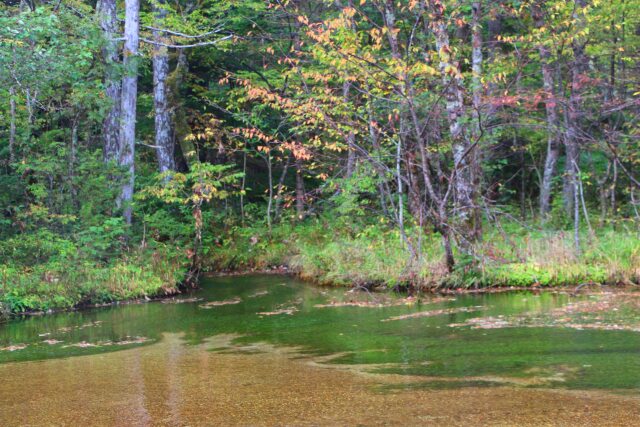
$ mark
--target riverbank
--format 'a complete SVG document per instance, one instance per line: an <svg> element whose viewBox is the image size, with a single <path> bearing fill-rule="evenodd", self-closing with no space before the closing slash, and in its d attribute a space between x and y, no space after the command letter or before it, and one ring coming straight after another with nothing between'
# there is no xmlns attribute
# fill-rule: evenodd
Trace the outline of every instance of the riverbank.
<svg viewBox="0 0 640 427"><path fill-rule="evenodd" d="M10 264L0 264L0 319L20 314L46 313L88 307L107 305L115 302L139 300L171 295L179 292L179 286L187 271L188 261L184 255L170 248L157 246L153 249L140 249L119 257L109 262L101 262L84 259L69 259L65 262L53 261L29 266Z"/></svg>
<svg viewBox="0 0 640 427"><path fill-rule="evenodd" d="M573 245L573 237L571 232L509 224L485 230L482 243L476 247L475 261L456 252L457 265L452 273L446 269L440 236L436 233L426 234L407 229L407 240L419 255L412 257L400 233L384 224L371 224L359 227L350 223L338 224L315 219L299 225L281 224L269 230L264 227L235 228L223 236L210 251L204 267L210 271L230 272L239 271L288 271L318 283L346 286L412 287L426 290L459 288L470 289L489 287L573 287L585 284L627 285L640 283L640 240L638 232L624 228L604 228L582 233L581 255L576 255Z"/></svg>
<svg viewBox="0 0 640 427"><path fill-rule="evenodd" d="M625 228L604 228L582 234L582 254L576 257L570 232L510 224L485 230L483 241L476 249L476 263L456 252L457 267L452 273L445 267L440 235L419 233L414 229L407 229L407 240L420 255L412 258L405 242L397 230L382 222L363 224L356 221L329 222L314 218L300 224L281 223L270 229L258 225L221 230L207 230L208 236L217 236L204 241L203 271L231 274L250 272L292 274L323 285L360 286L445 292L455 290L473 291L479 289L573 288L588 284L628 285L640 283L640 239L635 232ZM105 261L65 254L56 247L56 255L41 263L0 263L0 318L15 314L51 312L142 299L161 297L177 293L189 266L188 254L174 245L164 245L153 241L153 247L147 246L118 255L114 260Z"/></svg>

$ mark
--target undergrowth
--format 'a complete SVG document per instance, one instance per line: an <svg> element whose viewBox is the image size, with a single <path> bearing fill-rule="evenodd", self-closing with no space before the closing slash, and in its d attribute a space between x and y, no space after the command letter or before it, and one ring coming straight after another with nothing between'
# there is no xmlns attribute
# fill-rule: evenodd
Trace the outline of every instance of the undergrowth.
<svg viewBox="0 0 640 427"><path fill-rule="evenodd" d="M57 240L48 246L58 246L48 254L40 252L41 260L36 263L17 262L21 256L15 255L10 263L0 263L0 317L6 317L11 313L19 314L25 312L67 309L79 306L155 296L175 293L187 269L184 254L168 246L157 244L121 255L109 261L103 261L85 258L79 254L76 247L69 241ZM3 242L3 248L16 247L17 242ZM69 251L61 250L62 246ZM46 245L36 245L40 248Z"/></svg>
<svg viewBox="0 0 640 427"><path fill-rule="evenodd" d="M446 268L440 236L434 232L423 233L416 228L406 228L407 242L396 229L382 221L344 223L322 217L310 219L300 224L286 223L274 226L270 231L266 226L232 227L222 233L215 246L210 249L205 265L209 270L224 271L261 270L284 266L306 278L325 284L356 285L416 286L425 288L507 286L568 286L589 282L605 284L640 283L640 240L637 233L623 228L614 229L610 227L582 233L581 255L576 254L572 232L537 227L523 228L520 223L502 224L502 228L486 227L482 243L477 246L473 255L455 253L457 264L451 273ZM410 255L409 244L414 248L415 256Z"/></svg>

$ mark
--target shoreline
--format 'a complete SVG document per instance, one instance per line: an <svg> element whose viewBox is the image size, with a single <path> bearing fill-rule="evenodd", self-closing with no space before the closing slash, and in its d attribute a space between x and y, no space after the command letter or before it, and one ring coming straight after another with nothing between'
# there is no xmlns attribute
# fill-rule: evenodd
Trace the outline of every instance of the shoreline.
<svg viewBox="0 0 640 427"><path fill-rule="evenodd" d="M320 287L324 286L348 289L361 289L378 293L394 292L411 294L412 293L429 295L473 295L516 292L546 292L576 295L592 295L633 290L640 291L640 285L625 283L610 284L588 283L572 286L563 285L511 286L498 285L473 288L460 287L416 287L410 292L407 288L398 290L384 285L377 285L368 287L365 285L357 286L354 281L350 286L338 283L326 283L306 276L284 265L268 268L208 271L201 273L198 284L201 278L230 277L238 277L254 275L278 275L294 277ZM169 294L148 296L129 299L115 300L111 302L91 304L81 303L68 308L52 309L45 311L39 310L11 313L6 317L0 317L0 324L17 319L69 312L73 312L124 305L141 304L161 302L192 291L198 291L201 287L187 288L176 284L173 288L174 292ZM602 291L598 292L589 291L590 287L597 287Z"/></svg>

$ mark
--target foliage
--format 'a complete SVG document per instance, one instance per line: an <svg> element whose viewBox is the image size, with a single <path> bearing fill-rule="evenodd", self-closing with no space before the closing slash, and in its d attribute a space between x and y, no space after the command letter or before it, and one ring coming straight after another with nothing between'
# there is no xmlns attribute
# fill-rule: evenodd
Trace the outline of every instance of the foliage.
<svg viewBox="0 0 640 427"><path fill-rule="evenodd" d="M2 311L42 310L171 292L203 266L213 270L259 269L285 265L306 277L325 283L384 284L390 286L548 286L594 282L626 283L640 281L637 235L640 222L638 60L640 11L631 1L511 1L462 3L445 0L259 1L142 2L134 168L122 167L105 153L105 119L114 106L106 89L122 77L122 67L103 58L114 40L102 30L94 2L74 1L0 5L0 258ZM169 111L175 170L160 175L154 118L159 110ZM157 33L168 51L168 79L161 85L152 60ZM122 220L121 188L131 178L136 178L133 223ZM545 181L549 189L549 209L542 206ZM157 7L167 12L158 23Z"/></svg>

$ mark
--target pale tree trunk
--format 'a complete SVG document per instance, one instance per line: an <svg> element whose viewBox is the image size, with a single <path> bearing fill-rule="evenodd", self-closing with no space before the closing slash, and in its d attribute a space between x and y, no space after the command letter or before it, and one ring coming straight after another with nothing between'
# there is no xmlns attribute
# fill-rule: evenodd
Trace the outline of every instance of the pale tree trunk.
<svg viewBox="0 0 640 427"><path fill-rule="evenodd" d="M116 0L99 0L97 7L97 11L99 15L100 23L105 40L105 44L102 52L105 65L105 74L104 78L105 94L110 103L110 106L103 123L103 137L104 145L103 150L105 162L117 161L119 157L119 135L121 100L121 80L117 69L117 65L119 61L118 46L118 42L116 41L119 37L118 24L116 10Z"/></svg>
<svg viewBox="0 0 640 427"><path fill-rule="evenodd" d="M121 107L120 146L120 165L127 171L128 175L123 184L120 199L120 205L124 208L123 215L127 224L131 224L132 216L132 208L131 203L133 198L135 175L135 167L134 163L135 151L136 110L137 92L137 83L139 35L139 0L125 0L125 30L124 35L125 39L124 48L124 75L122 84Z"/></svg>
<svg viewBox="0 0 640 427"><path fill-rule="evenodd" d="M584 74L587 69L587 57L585 51L586 40L582 37L575 37L572 42L572 48L574 57L571 67L571 87L567 112L565 113L566 127L565 141L566 149L566 169L569 182L568 189L566 193L566 201L573 211L574 227L574 241L576 253L580 254L579 226L580 222L579 195L579 160L580 150L579 146L580 118L582 111L582 91ZM576 23L576 31L582 30L584 26L583 8L587 5L584 0L576 0L576 6L574 16Z"/></svg>
<svg viewBox="0 0 640 427"><path fill-rule="evenodd" d="M473 115L475 122L473 141L476 145L469 154L471 174L472 192L473 235L472 238L475 241L480 240L482 233L482 225L481 212L479 207L480 191L482 176L482 171L481 162L482 156L479 141L482 136L482 96L483 92L482 77L483 64L482 43L482 28L480 23L482 14L481 6L481 2L472 2L472 81L473 103Z"/></svg>
<svg viewBox="0 0 640 427"><path fill-rule="evenodd" d="M552 189L552 182L555 176L557 162L560 155L560 150L561 146L558 133L558 117L556 105L557 104L554 87L554 71L551 62L551 55L549 49L543 44L538 45L538 51L541 63L541 68L543 84L546 119L547 139L547 149L540 192L540 198L539 202L540 214L543 220L549 214ZM536 28L541 29L545 24L544 15L541 5L537 4L533 10L533 15Z"/></svg>
<svg viewBox="0 0 640 427"><path fill-rule="evenodd" d="M169 72L169 63L168 48L165 46L155 45L153 49L153 69L154 91L155 127L155 144L158 163L160 173L166 174L176 170L174 155L174 144L171 133L171 122L168 99L168 93L167 80ZM162 28L167 14L167 10L163 8L165 1L159 0L153 5L156 27ZM159 43L167 43L161 31L154 31L154 40ZM169 178L168 174L165 178L165 183Z"/></svg>
<svg viewBox="0 0 640 427"><path fill-rule="evenodd" d="M454 193L456 215L460 228L460 245L463 251L471 252L473 217L472 213L473 205L473 186L468 154L469 144L463 128L464 110L462 84L457 62L451 58L452 50L450 46L448 31L444 15L444 6L441 0L430 0L429 4L432 15L432 27L436 40L436 47L439 54L439 67L443 82L443 87L450 132L455 170Z"/></svg>
<svg viewBox="0 0 640 427"><path fill-rule="evenodd" d="M272 160L271 153L269 150L265 158L267 166L268 174L268 192L267 217L267 223L269 231L271 233L272 225L272 219L271 215L273 200L273 183L272 164Z"/></svg>
<svg viewBox="0 0 640 427"><path fill-rule="evenodd" d="M305 192L303 176L303 163L301 159L295 159L296 179L296 189L295 193L296 197L296 215L298 220L304 219L305 215Z"/></svg>
<svg viewBox="0 0 640 427"><path fill-rule="evenodd" d="M12 86L9 91L10 97L10 121L9 144L9 163L10 167L15 161L15 152L16 130L16 101L15 97L16 95L15 90Z"/></svg>

